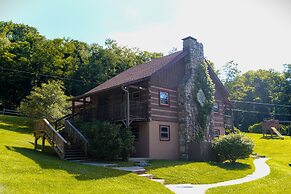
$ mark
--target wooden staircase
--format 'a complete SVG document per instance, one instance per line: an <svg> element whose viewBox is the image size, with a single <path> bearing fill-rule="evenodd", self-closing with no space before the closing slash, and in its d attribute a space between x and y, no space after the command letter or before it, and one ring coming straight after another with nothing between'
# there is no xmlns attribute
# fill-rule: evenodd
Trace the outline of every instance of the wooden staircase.
<svg viewBox="0 0 291 194"><path fill-rule="evenodd" d="M55 128L45 119L37 120L34 125L35 147L33 148L37 149L37 143L40 138L42 139L42 151L44 150L45 140L47 140L61 159L70 160L83 160L87 158L88 142L86 139L72 123L69 119L70 117L63 118L64 126L59 130Z"/></svg>

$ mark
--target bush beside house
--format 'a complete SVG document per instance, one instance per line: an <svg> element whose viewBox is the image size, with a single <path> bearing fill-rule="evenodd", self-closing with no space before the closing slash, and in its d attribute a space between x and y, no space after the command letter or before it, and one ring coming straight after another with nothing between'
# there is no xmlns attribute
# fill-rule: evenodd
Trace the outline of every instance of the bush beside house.
<svg viewBox="0 0 291 194"><path fill-rule="evenodd" d="M86 137L89 142L89 155L93 158L100 160L111 160L121 158L126 161L134 150L134 145L133 147L134 138L130 129L131 128L125 128L121 126L123 125L117 124L113 124L109 122L96 121L92 122L75 122L76 125Z"/></svg>
<svg viewBox="0 0 291 194"><path fill-rule="evenodd" d="M216 153L217 154L220 161L224 161L228 160L232 163L234 163L237 159L241 159L248 158L249 156L253 151L254 144L252 140L246 136L242 134L230 134L223 137L215 139L213 143L213 148Z"/></svg>

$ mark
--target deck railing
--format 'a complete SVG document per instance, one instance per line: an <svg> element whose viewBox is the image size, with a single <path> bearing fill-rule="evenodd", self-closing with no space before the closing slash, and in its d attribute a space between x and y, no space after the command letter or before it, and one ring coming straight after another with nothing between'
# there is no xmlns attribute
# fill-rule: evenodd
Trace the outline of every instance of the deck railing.
<svg viewBox="0 0 291 194"><path fill-rule="evenodd" d="M126 117L126 107L125 103L115 103L117 104L100 105L97 107L91 108L93 107L88 107L83 110L81 115L83 120L124 120ZM147 111L148 103L149 102L130 101L130 119L147 119L148 115Z"/></svg>
<svg viewBox="0 0 291 194"><path fill-rule="evenodd" d="M43 119L35 121L34 126L34 131L35 135L38 133L45 133L46 138L49 142L49 143L53 145L54 148L58 154L61 158L64 158L65 154L65 146L68 142L59 134L49 122L45 119Z"/></svg>
<svg viewBox="0 0 291 194"><path fill-rule="evenodd" d="M69 135L69 139L71 139L72 143L76 145L79 145L82 150L83 152L84 150L85 155L87 155L88 147L88 141L78 129L67 119L65 121L65 129L64 129L67 133Z"/></svg>

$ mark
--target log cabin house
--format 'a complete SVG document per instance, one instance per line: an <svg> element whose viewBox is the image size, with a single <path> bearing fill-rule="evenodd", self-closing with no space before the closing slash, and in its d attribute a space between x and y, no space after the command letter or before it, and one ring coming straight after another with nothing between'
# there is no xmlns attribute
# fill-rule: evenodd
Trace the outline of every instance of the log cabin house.
<svg viewBox="0 0 291 194"><path fill-rule="evenodd" d="M131 126L135 140L134 144L136 151L133 156L157 159L176 159L181 158L181 139L179 130L179 88L184 77L188 73L187 65L193 54L190 49L198 47L202 49L202 56L197 56L204 59L202 44L192 37L183 38L183 50L168 55L131 68L119 74L82 95L72 98L72 113L82 112L81 116L84 121L103 120L124 123L125 126ZM224 114L230 111L231 104L228 98L229 94L211 67L208 65L208 72L215 86L215 101L211 118L211 122L212 130L208 135L212 137L225 134L225 128L232 128L232 119L231 114ZM196 51L194 50L194 56Z"/></svg>

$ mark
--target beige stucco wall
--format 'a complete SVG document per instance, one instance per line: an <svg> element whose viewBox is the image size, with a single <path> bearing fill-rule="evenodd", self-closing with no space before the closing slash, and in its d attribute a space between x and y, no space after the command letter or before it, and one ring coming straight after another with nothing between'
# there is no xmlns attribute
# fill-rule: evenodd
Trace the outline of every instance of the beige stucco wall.
<svg viewBox="0 0 291 194"><path fill-rule="evenodd" d="M134 152L133 157L149 157L149 122L142 122L137 124L139 127L139 140L135 142L134 141L135 150L135 154Z"/></svg>
<svg viewBox="0 0 291 194"><path fill-rule="evenodd" d="M170 122L155 121L151 121L148 123L149 127L149 158L156 159L179 159L179 140L178 123ZM166 125L170 126L170 141L160 141L159 126L160 125Z"/></svg>

